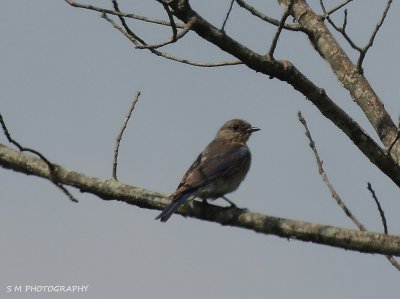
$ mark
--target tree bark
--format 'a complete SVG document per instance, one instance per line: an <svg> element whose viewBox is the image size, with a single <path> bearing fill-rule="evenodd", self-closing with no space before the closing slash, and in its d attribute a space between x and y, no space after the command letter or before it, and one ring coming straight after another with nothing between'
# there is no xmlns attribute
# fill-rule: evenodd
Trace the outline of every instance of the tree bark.
<svg viewBox="0 0 400 299"><path fill-rule="evenodd" d="M371 253L400 256L400 236L388 235L379 233L360 231L274 217L234 208L225 208L194 201L190 201L179 210L178 214L203 220L219 223L223 225L245 228L259 233L276 235L276 236L304 241L367 253ZM60 183L77 188L82 192L87 192L95 195L105 200L119 200L142 208L162 210L168 202L164 194L123 184L116 180L110 179L102 179L86 175L59 165L55 165L56 172L52 174L47 164L40 159L12 149L0 143L0 166L12 170L29 175L33 175L50 180L56 179Z"/></svg>

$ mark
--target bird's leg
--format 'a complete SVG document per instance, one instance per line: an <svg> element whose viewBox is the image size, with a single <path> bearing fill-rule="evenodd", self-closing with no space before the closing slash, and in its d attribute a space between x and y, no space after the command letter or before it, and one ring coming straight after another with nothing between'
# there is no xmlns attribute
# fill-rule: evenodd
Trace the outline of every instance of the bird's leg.
<svg viewBox="0 0 400 299"><path fill-rule="evenodd" d="M202 199L202 203L205 205L210 205L207 200L208 199Z"/></svg>
<svg viewBox="0 0 400 299"><path fill-rule="evenodd" d="M228 202L230 204L230 208L237 208L236 204L235 204L227 198L224 196L221 197L221 198Z"/></svg>
<svg viewBox="0 0 400 299"><path fill-rule="evenodd" d="M248 211L248 209L246 208L241 208L237 207L237 205L235 204L227 198L224 196L221 197L221 198L228 202L230 205L231 206L227 207L229 209L234 208L244 211Z"/></svg>

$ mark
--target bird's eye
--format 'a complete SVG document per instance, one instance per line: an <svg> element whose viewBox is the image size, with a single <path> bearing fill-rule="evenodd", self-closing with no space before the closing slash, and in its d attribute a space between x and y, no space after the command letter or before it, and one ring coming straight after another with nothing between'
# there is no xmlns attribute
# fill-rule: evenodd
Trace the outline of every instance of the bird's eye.
<svg viewBox="0 0 400 299"><path fill-rule="evenodd" d="M232 128L234 131L238 131L239 129L239 125L238 124L234 124L232 127Z"/></svg>

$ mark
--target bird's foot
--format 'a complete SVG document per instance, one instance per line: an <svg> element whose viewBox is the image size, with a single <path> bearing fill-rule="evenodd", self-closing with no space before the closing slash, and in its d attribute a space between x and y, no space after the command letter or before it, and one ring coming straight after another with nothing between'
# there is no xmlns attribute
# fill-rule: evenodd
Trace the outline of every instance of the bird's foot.
<svg viewBox="0 0 400 299"><path fill-rule="evenodd" d="M230 204L231 205L227 208L239 208L235 205L237 204L235 204L230 200L224 196L220 197L226 201L226 202Z"/></svg>
<svg viewBox="0 0 400 299"><path fill-rule="evenodd" d="M205 199L203 199L202 201L202 205L203 204L208 206L212 204L208 203L209 202Z"/></svg>

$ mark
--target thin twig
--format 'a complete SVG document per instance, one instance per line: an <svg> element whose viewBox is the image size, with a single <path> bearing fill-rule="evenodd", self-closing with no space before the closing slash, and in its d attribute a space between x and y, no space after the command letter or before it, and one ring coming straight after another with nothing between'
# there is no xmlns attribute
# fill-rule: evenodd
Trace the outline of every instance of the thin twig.
<svg viewBox="0 0 400 299"><path fill-rule="evenodd" d="M178 33L175 22L174 17L168 5L162 1L158 0L162 5L167 13L172 30L172 37L166 41L158 44L150 45L143 45L135 48L141 48L139 49L148 48L154 48L152 49L160 48L166 45L171 44L177 41L178 39L177 37ZM181 34L179 38L183 37L189 30L188 26L186 24L185 27L182 34Z"/></svg>
<svg viewBox="0 0 400 299"><path fill-rule="evenodd" d="M141 44L143 45L147 45L147 43L133 32L129 27L126 22L124 18L125 17L119 16L118 17L120 20L123 27L129 35L133 37L135 42L134 43L136 46ZM119 5L117 1L118 0L112 0L114 10L120 12ZM107 20L111 20L107 18L106 14L104 14L101 16ZM151 49L150 50L151 52Z"/></svg>
<svg viewBox="0 0 400 299"><path fill-rule="evenodd" d="M54 166L46 157L39 152L33 149L22 146L22 145L12 138L1 114L0 115L0 122L4 133L6 137L9 142L17 147L21 152L26 151L26 152L30 152L36 155L41 159L47 164L51 171L55 171Z"/></svg>
<svg viewBox="0 0 400 299"><path fill-rule="evenodd" d="M122 13L119 9L117 1L113 0L114 10L109 10L89 5L85 5L76 3L72 0L65 0L66 2L75 7L93 10L97 11L102 12L102 17L109 22L135 45L135 47L147 49L154 54L161 57L174 61L181 63L199 67L216 67L227 66L240 65L244 63L238 60L209 63L197 62L177 57L164 52L159 51L154 48L162 47L162 44L156 45L149 45L142 39L133 32L127 25L123 17L132 18L162 25L171 26L170 22L149 19L144 17L131 14ZM113 20L108 17L107 14L115 15L118 16L125 30ZM184 28L188 25L176 24L176 28Z"/></svg>
<svg viewBox="0 0 400 299"><path fill-rule="evenodd" d="M293 6L294 0L290 0L289 4L286 8L281 18L279 25L277 29L274 37L269 50L267 54L268 57L272 58L277 45L277 41L278 41L280 35L286 20L290 14Z"/></svg>
<svg viewBox="0 0 400 299"><path fill-rule="evenodd" d="M169 18L173 34L172 39L176 41L177 31L176 23L175 23L173 15L168 5L164 3L162 3L163 6L166 11Z"/></svg>
<svg viewBox="0 0 400 299"><path fill-rule="evenodd" d="M362 75L364 72L362 64L368 51L372 46L374 42L376 36L379 30L383 24L391 5L392 0L388 0L380 20L375 27L374 31L373 31L369 40L366 46L362 48L356 45L355 43L346 32L347 20L347 8L344 12L344 21L342 27L338 27L332 20L329 16L329 12L327 12L324 4L322 0L320 0L320 4L324 14L321 18L326 18L335 30L342 34L342 35L346 40L352 48L359 52L359 56L356 64L357 70ZM343 3L342 7L343 6L348 3Z"/></svg>
<svg viewBox="0 0 400 299"><path fill-rule="evenodd" d="M308 128L306 121L302 115L300 111L298 113L299 122L300 121L304 127L306 131L305 135L306 135L310 142L310 147L312 150L316 159L320 175L330 191L332 196L343 210L345 213L358 228L361 231L367 231L366 227L357 219L347 207L344 202L338 194L329 180L323 168L323 163L320 158L316 148L315 143ZM389 261L396 269L400 271L400 265L394 257L389 255L384 255ZM382 219L384 219L384 226L387 234L386 220L378 202L378 209L380 209Z"/></svg>
<svg viewBox="0 0 400 299"><path fill-rule="evenodd" d="M382 16L380 20L375 27L375 28L367 44L362 50L357 61L357 68L360 73L364 73L363 72L362 64L364 60L368 50L371 48L374 42L376 36L379 30L383 24L392 3L392 0L388 0L388 1L384 10Z"/></svg>
<svg viewBox="0 0 400 299"><path fill-rule="evenodd" d="M147 49L156 55L167 59L185 64L191 65L199 67L216 67L227 66L240 65L244 63L238 60L234 61L217 62L213 63L207 63L197 62L177 57L164 52L159 51L155 49L149 48ZM112 26L118 30L126 37L137 47L144 45L148 45L130 30L130 32L126 31L113 20L109 18L105 13L101 16L106 20L112 24Z"/></svg>
<svg viewBox="0 0 400 299"><path fill-rule="evenodd" d="M320 158L314 141L308 128L306 121L302 115L300 111L298 113L298 118L304 127L306 132L305 134L310 141L309 145L313 152L316 160L319 172L324 182L330 191L332 196L336 201L338 205L342 208L345 213L358 228L362 231L367 231L366 227L356 218L346 205L334 188L329 179L323 168L323 163Z"/></svg>
<svg viewBox="0 0 400 299"><path fill-rule="evenodd" d="M133 99L133 101L125 119L122 127L116 139L114 151L113 165L112 170L112 178L116 180L117 180L117 170L118 160L119 148L122 137L125 130L128 122L135 107L135 106L139 99L139 97L141 93L142 92L138 91Z"/></svg>
<svg viewBox="0 0 400 299"><path fill-rule="evenodd" d="M222 29L220 30L224 32L225 31L225 27L230 15L232 11L233 5L235 0L231 0L230 6L226 15L224 19L223 24L221 28Z"/></svg>
<svg viewBox="0 0 400 299"><path fill-rule="evenodd" d="M173 36L168 40L164 42L157 44L149 45L141 45L135 47L138 49L157 49L166 45L173 43L177 41L186 35L191 29L193 24L193 19L186 24L184 29L179 32L176 36Z"/></svg>
<svg viewBox="0 0 400 299"><path fill-rule="evenodd" d="M276 26L280 26L280 21L276 19L270 17L264 14L256 9L252 6L247 3L243 0L236 0L239 6L240 6L250 12L250 13L264 21ZM284 24L283 28L292 31L304 31L302 27L297 24Z"/></svg>
<svg viewBox="0 0 400 299"><path fill-rule="evenodd" d="M386 234L388 234L388 231L386 218L383 210L380 203L372 186L370 182L368 182L367 185L367 189L370 191L371 195L375 202L379 211L383 226L385 235Z"/></svg>
<svg viewBox="0 0 400 299"><path fill-rule="evenodd" d="M62 184L56 181L52 181L54 185L60 189L70 200L71 201L76 203L79 202Z"/></svg>
<svg viewBox="0 0 400 299"><path fill-rule="evenodd" d="M41 160L45 162L48 167L51 174L51 182L57 187L66 195L67 195L70 200L74 202L78 202L78 200L58 181L57 174L57 167L44 156L44 155L37 151L33 149L26 147L22 146L20 143L13 139L9 131L1 114L0 115L0 123L4 133L7 139L10 143L14 145L22 152L29 152L34 154L38 156Z"/></svg>
<svg viewBox="0 0 400 299"><path fill-rule="evenodd" d="M389 255L385 255L385 256L389 261L396 269L400 271L400 263L396 260L394 256Z"/></svg>
<svg viewBox="0 0 400 299"><path fill-rule="evenodd" d="M369 181L367 184L367 189L370 191L373 198L376 204L379 211L383 226L385 235L388 235L388 231L386 219L384 212L378 199L375 192L372 187L371 183ZM389 260L392 265L400 271L400 264L394 257L389 255L385 255L385 257Z"/></svg>
<svg viewBox="0 0 400 299"><path fill-rule="evenodd" d="M153 19L139 15L134 14L130 13L126 13L119 11L111 10L91 5L82 4L78 3L73 0L65 0L68 4L74 7L90 10L96 11L102 13L124 17L138 20L150 23L166 26L171 26L171 22L165 21L166 20ZM175 24L176 28L183 28L186 26L183 24L178 23L180 24Z"/></svg>
<svg viewBox="0 0 400 299"><path fill-rule="evenodd" d="M362 49L354 43L354 42L349 36L346 31L347 21L348 12L346 8L344 11L344 18L343 23L341 27L337 26L336 24L328 15L325 17L331 25L335 30L342 34L342 35L352 48L360 52ZM325 14L327 14L327 13L323 0L320 0L320 4L322 9Z"/></svg>
<svg viewBox="0 0 400 299"><path fill-rule="evenodd" d="M332 14L346 5L350 2L354 1L352 0L347 0L333 8L329 11L326 12L324 9L324 14L319 18L324 19L326 18ZM322 2L323 2L323 0L319 1Z"/></svg>

